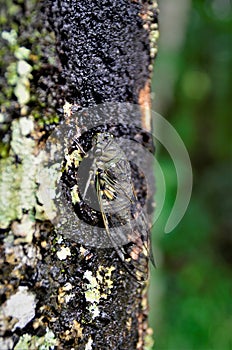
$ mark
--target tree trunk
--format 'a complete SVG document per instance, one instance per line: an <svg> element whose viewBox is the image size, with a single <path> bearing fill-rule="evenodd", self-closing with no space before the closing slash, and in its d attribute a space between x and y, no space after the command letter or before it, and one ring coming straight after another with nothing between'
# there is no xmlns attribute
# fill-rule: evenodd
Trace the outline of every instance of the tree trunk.
<svg viewBox="0 0 232 350"><path fill-rule="evenodd" d="M152 182L152 170L142 151L136 151L134 144L139 145L149 153L154 150L150 133L150 80L152 68L152 59L156 56L157 24L157 5L155 1L108 0L57 1L45 1L40 4L35 0L1 2L2 48L0 54L2 72L0 97L2 106L0 115L2 140L0 145L1 159L0 191L1 261L1 349L145 349L149 349L150 333L147 324L147 276L149 249L148 220L145 214L141 215L141 208L152 202L152 190L145 182ZM113 203L112 196L119 197L119 190L106 185L106 178L101 179L102 206L99 211L91 207L86 194L81 196L79 170L92 146L100 147L99 135L103 135L106 141L111 136L113 141L114 168L118 168L123 157L125 166L131 165L131 180L121 187L125 191L133 189L130 209L111 216L102 213L106 205ZM88 179L90 169L83 168ZM121 233L126 242L119 242ZM134 219L128 225L127 216ZM57 172L57 164L61 165Z"/></svg>

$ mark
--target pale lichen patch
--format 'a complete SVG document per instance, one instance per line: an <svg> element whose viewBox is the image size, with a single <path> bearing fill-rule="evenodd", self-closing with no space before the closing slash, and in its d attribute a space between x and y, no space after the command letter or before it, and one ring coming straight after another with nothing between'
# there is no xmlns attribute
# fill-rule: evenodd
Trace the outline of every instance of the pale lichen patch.
<svg viewBox="0 0 232 350"><path fill-rule="evenodd" d="M27 59L29 58L31 51L28 49L24 47L19 47L15 49L14 55L15 57L20 60Z"/></svg>
<svg viewBox="0 0 232 350"><path fill-rule="evenodd" d="M13 277L19 274L19 270L21 265L25 264L25 265L33 267L36 265L37 261L42 259L39 249L39 248L31 244L20 245L14 244L15 242L14 237L13 235L9 235L6 240L5 238L4 240L5 254L5 259L8 264L13 265L18 265L18 269L14 268L11 273L12 278Z"/></svg>
<svg viewBox="0 0 232 350"><path fill-rule="evenodd" d="M85 293L84 291L86 301L91 303L88 308L88 309L92 316L92 318L96 318L100 313L98 307L101 295L100 290L100 286L96 278L93 276L91 271L86 271L84 274L84 278L88 280L89 282L90 283L86 283L86 288Z"/></svg>
<svg viewBox="0 0 232 350"><path fill-rule="evenodd" d="M15 244L20 243L26 242L27 243L31 243L33 238L33 234L35 230L35 223L32 219L28 214L24 214L22 218L21 222L14 221L12 224L11 229L15 236L19 236L21 238L16 239Z"/></svg>
<svg viewBox="0 0 232 350"><path fill-rule="evenodd" d="M55 338L55 336L53 332L48 328L47 327L45 335L43 337L33 336L32 336L28 334L27 333L21 336L19 341L14 348L16 350L27 350L32 349L49 350L53 350L58 345L58 341Z"/></svg>
<svg viewBox="0 0 232 350"><path fill-rule="evenodd" d="M86 301L91 303L88 308L88 309L91 314L93 319L99 316L100 312L98 306L101 298L106 299L108 298L109 294L111 294L111 288L113 288L113 280L112 282L111 277L112 271L116 269L113 267L108 267L106 268L102 266L100 266L97 272L97 273L96 277L93 276L91 271L86 271L84 274L84 278L88 280L89 282L90 283L86 283L86 288L85 295Z"/></svg>
<svg viewBox="0 0 232 350"><path fill-rule="evenodd" d="M18 37L17 33L14 29L10 29L12 30L8 32L9 31L3 31L1 35L3 39L7 41L10 45L11 46L15 46L17 43L17 37Z"/></svg>
<svg viewBox="0 0 232 350"><path fill-rule="evenodd" d="M145 335L144 344L144 350L152 350L154 345L153 332L154 331L150 328L147 329L147 334Z"/></svg>
<svg viewBox="0 0 232 350"><path fill-rule="evenodd" d="M71 253L69 247L62 246L60 250L56 253L59 260L64 260L69 256L71 256Z"/></svg>
<svg viewBox="0 0 232 350"><path fill-rule="evenodd" d="M149 2L146 12L141 13L140 15L144 22L143 27L144 29L148 31L149 35L150 49L150 55L151 59L154 59L156 55L158 50L157 47L157 43L159 36L158 24L154 22L154 12L159 13L159 11L157 1L153 0L150 4ZM149 70L153 70L153 65L149 65Z"/></svg>
<svg viewBox="0 0 232 350"><path fill-rule="evenodd" d="M43 220L48 219L53 220L57 215L57 208L55 204L54 198L56 198L56 185L59 180L60 173L60 164L49 164L49 166L45 166L48 162L48 154L43 150L39 150L35 155L36 145L36 141L29 136L33 133L34 125L32 116L21 118L12 122L12 136L10 153L8 158L0 160L0 227L7 228L12 221L16 219L19 220L23 219L23 212L26 211L31 215L31 220L36 219ZM33 229L27 232L25 241L29 243L32 239ZM57 148L51 146L50 151L54 158ZM16 164L15 159L19 159Z"/></svg>
<svg viewBox="0 0 232 350"><path fill-rule="evenodd" d="M36 176L36 181L38 184L38 189L36 193L36 196L40 204L41 205L37 204L36 209L36 219L42 220L47 219L53 222L57 218L59 214L61 209L57 201L59 200L60 192L56 190L59 188L59 184L60 178L62 174L61 169L61 160L63 160L62 155L62 145L57 141L57 137L50 136L49 140L46 143L45 147L41 150L37 156L38 170Z"/></svg>
<svg viewBox="0 0 232 350"><path fill-rule="evenodd" d="M86 284L86 290L85 295L86 301L88 301L92 303L99 303L100 297L101 297L99 289L100 289L99 283L98 282L96 278L92 274L92 272L87 270L84 274L84 278L88 280L90 282Z"/></svg>
<svg viewBox="0 0 232 350"><path fill-rule="evenodd" d="M21 107L25 106L30 100L30 79L32 79L32 73L33 67L25 60L29 60L30 50L24 47L19 47L17 44L17 34L13 29L9 32L4 31L2 34L2 38L6 40L10 47L11 51L13 51L17 62L11 62L7 68L6 79L7 77L7 82L10 86L14 87L14 93L17 98L18 102Z"/></svg>
<svg viewBox="0 0 232 350"><path fill-rule="evenodd" d="M92 347L93 341L91 337L89 337L88 342L85 346L85 350L92 350Z"/></svg>
<svg viewBox="0 0 232 350"><path fill-rule="evenodd" d="M83 256L85 256L88 251L87 249L82 246L80 246L80 254Z"/></svg>
<svg viewBox="0 0 232 350"><path fill-rule="evenodd" d="M34 129L34 122L32 118L22 117L21 119L20 117L19 124L22 136L26 136L30 134Z"/></svg>
<svg viewBox="0 0 232 350"><path fill-rule="evenodd" d="M74 150L69 156L69 160L70 164L69 165L73 163L74 163L75 167L78 167L83 158L80 152L80 150Z"/></svg>
<svg viewBox="0 0 232 350"><path fill-rule="evenodd" d="M58 302L59 304L63 304L64 302L67 303L74 297L74 294L66 294L71 291L73 287L71 284L72 283L66 283L65 285L59 288L58 293Z"/></svg>
<svg viewBox="0 0 232 350"><path fill-rule="evenodd" d="M111 294L111 290L113 287L113 282L111 278L112 272L116 269L112 266L110 267L106 267L100 266L97 272L97 278L101 285L103 285L103 287L104 293L101 294L101 298L107 299L108 295Z"/></svg>
<svg viewBox="0 0 232 350"><path fill-rule="evenodd" d="M35 144L34 140L23 135L25 132L24 126L16 119L12 124L12 133L11 150L10 155L7 159L3 159L0 164L1 169L0 176L0 224L2 228L8 227L9 223L15 219L22 219L23 214L23 210L32 211L36 204L35 191L36 193L36 185L34 180L36 171L36 166L35 157L33 154ZM15 154L21 162L19 164L15 164Z"/></svg>
<svg viewBox="0 0 232 350"><path fill-rule="evenodd" d="M92 303L94 304L90 305L88 309L91 314L93 319L94 319L100 315L100 312L97 304L96 303Z"/></svg>
<svg viewBox="0 0 232 350"><path fill-rule="evenodd" d="M2 350L9 349L13 349L13 345L14 343L12 338L10 337L1 337L0 340L0 349ZM20 350L22 350L21 348Z"/></svg>
<svg viewBox="0 0 232 350"><path fill-rule="evenodd" d="M39 187L37 191L36 196L38 200L42 205L36 205L36 219L48 219L52 221L57 217L57 207L54 200L56 199L56 184L59 178L59 164L54 164L49 167L44 167L41 165L37 175L37 180L39 184Z"/></svg>
<svg viewBox="0 0 232 350"><path fill-rule="evenodd" d="M15 294L10 297L2 307L1 312L5 317L11 317L16 319L17 321L14 326L12 330L13 331L17 328L24 328L29 321L31 321L35 315L35 306L36 308L35 295L30 292L28 292L28 288L26 287L20 286Z"/></svg>
<svg viewBox="0 0 232 350"><path fill-rule="evenodd" d="M71 115L71 109L73 105L66 101L63 107L63 110L66 117L70 117Z"/></svg>
<svg viewBox="0 0 232 350"><path fill-rule="evenodd" d="M72 203L75 204L79 202L80 200L78 189L78 186L76 185L75 184L71 191L71 193Z"/></svg>

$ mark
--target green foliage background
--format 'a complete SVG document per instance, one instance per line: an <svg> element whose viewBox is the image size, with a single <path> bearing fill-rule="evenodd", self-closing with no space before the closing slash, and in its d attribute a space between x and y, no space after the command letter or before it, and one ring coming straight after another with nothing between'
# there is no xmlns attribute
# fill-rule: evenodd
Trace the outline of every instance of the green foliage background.
<svg viewBox="0 0 232 350"><path fill-rule="evenodd" d="M156 97L155 110L161 114L176 128L187 148L192 162L194 181L192 198L185 216L172 233L164 234L164 226L173 204L176 191L176 173L171 159L162 147L158 147L157 158L164 172L167 189L165 205L161 216L154 226L153 232L154 248L158 267L152 274L150 297L151 310L150 314L151 324L154 329L155 342L154 350L183 350L223 350L232 349L232 198L232 164L231 160L232 150L231 134L232 80L232 2L228 0L193 0L186 14L186 22L180 31L183 37L180 45L169 45L162 36L162 30L167 31L166 37L178 35L175 31L175 20L179 20L173 15L162 24L162 15L162 5L170 1L164 0L161 6L161 34L159 55L155 67L153 87ZM176 13L181 12L181 0L176 2ZM164 28L168 21L169 28ZM166 93L169 88L171 96Z"/></svg>

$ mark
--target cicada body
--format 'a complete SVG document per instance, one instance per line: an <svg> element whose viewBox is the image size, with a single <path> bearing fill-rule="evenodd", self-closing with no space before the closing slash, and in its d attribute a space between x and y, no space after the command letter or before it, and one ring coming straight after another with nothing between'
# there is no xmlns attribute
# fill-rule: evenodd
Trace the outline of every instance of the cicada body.
<svg viewBox="0 0 232 350"><path fill-rule="evenodd" d="M147 279L148 261L153 256L150 252L149 233L147 218L138 200L134 189L130 163L122 149L113 135L108 132L103 132L94 134L92 141L92 146L90 152L84 152L77 139L75 153L82 156L82 161L76 166L76 170L81 172L83 176L77 176L77 184L75 188L76 193L78 185L78 200L76 204L82 207L86 205L91 209L93 213L100 214L104 228L111 245L115 250L126 268L138 281L143 281ZM74 151L69 155L69 159L76 159Z"/></svg>

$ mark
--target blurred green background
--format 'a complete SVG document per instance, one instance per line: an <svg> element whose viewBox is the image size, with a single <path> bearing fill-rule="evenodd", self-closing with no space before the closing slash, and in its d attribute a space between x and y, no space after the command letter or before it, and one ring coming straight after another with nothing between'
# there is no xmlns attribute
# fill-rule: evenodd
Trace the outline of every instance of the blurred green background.
<svg viewBox="0 0 232 350"><path fill-rule="evenodd" d="M158 268L152 271L150 295L150 321L154 331L155 342L154 349L181 350L204 349L223 350L232 349L232 174L232 144L231 139L232 125L231 121L232 95L232 0L160 0L160 29L159 54L155 64L153 80L153 91L155 95L153 109L166 118L175 128L183 140L191 158L194 179L192 198L186 214L179 225L169 234L164 234L164 227L173 204L176 192L176 174L171 158L162 146L158 146L156 157L164 173L167 191L164 208L153 230L153 244ZM159 181L156 186L159 190Z"/></svg>

